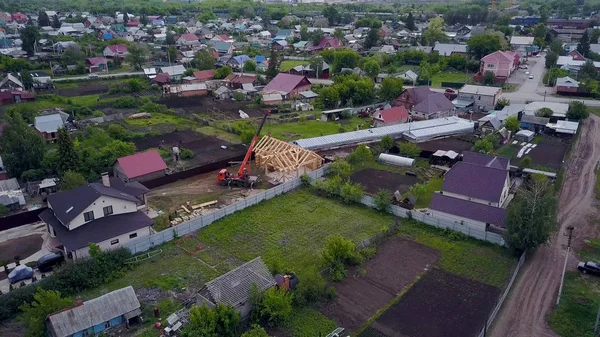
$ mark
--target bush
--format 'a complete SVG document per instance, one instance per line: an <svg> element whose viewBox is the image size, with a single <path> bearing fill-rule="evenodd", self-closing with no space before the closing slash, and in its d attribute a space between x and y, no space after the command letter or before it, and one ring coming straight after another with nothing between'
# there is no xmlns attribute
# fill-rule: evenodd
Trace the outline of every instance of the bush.
<svg viewBox="0 0 600 337"><path fill-rule="evenodd" d="M183 160L192 159L194 156L194 152L188 149L183 148L181 149L180 150L180 158Z"/></svg>
<svg viewBox="0 0 600 337"><path fill-rule="evenodd" d="M132 133L125 129L122 125L118 124L110 124L108 127L107 132L111 138L119 140L126 141L130 140L132 137L129 135Z"/></svg>
<svg viewBox="0 0 600 337"><path fill-rule="evenodd" d="M306 173L302 175L301 174L300 180L301 178L301 185L304 187L310 187L311 183L311 178Z"/></svg>
<svg viewBox="0 0 600 337"><path fill-rule="evenodd" d="M331 286L327 287L327 288L325 293L328 300L332 300L336 298L337 296L337 292L335 288L336 287Z"/></svg>
<svg viewBox="0 0 600 337"><path fill-rule="evenodd" d="M352 241L344 239L342 236L337 235L328 237L325 242L325 248L322 254L323 259L325 263L329 268L330 274L334 281L341 281L346 275L346 265L352 264L356 264L358 258L356 252L356 247Z"/></svg>
<svg viewBox="0 0 600 337"><path fill-rule="evenodd" d="M290 317L292 313L292 303L293 297L292 293L288 293L282 288L278 289L273 287L264 292L261 305L260 304L261 310L260 311L262 318L268 322L268 325L273 327L278 326Z"/></svg>
<svg viewBox="0 0 600 337"><path fill-rule="evenodd" d="M531 157L527 156L525 156L519 163L519 167L520 169L527 168L531 167L532 163L532 161Z"/></svg>
<svg viewBox="0 0 600 337"><path fill-rule="evenodd" d="M338 158L328 167L328 173L332 175L333 176L338 176L344 179L348 178L352 172L352 169L349 163L347 162Z"/></svg>
<svg viewBox="0 0 600 337"><path fill-rule="evenodd" d="M314 268L302 274L298 275L299 283L295 291L294 303L298 305L305 305L314 302L318 301L324 296L326 283L322 276Z"/></svg>
<svg viewBox="0 0 600 337"><path fill-rule="evenodd" d="M359 146L353 151L348 155L346 159L348 163L352 165L356 165L374 160L373 154L367 146L363 144Z"/></svg>
<svg viewBox="0 0 600 337"><path fill-rule="evenodd" d="M37 181L44 179L46 175L43 169L31 169L30 170L24 171L21 176L21 178L24 182L28 182Z"/></svg>
<svg viewBox="0 0 600 337"><path fill-rule="evenodd" d="M139 92L143 90L144 86L140 80L136 78L135 78L128 80L128 86L129 92L134 93Z"/></svg>
<svg viewBox="0 0 600 337"><path fill-rule="evenodd" d="M352 183L348 181L341 186L340 191L340 196L344 202L349 203L356 203L360 202L362 198L364 193L360 184L356 183Z"/></svg>
<svg viewBox="0 0 600 337"><path fill-rule="evenodd" d="M236 92L233 93L233 96L234 100L240 102L238 101L243 101L245 96L241 93L236 91Z"/></svg>
<svg viewBox="0 0 600 337"><path fill-rule="evenodd" d="M113 105L114 108L135 108L139 105L138 104L135 98L130 96L124 96L116 99Z"/></svg>
<svg viewBox="0 0 600 337"><path fill-rule="evenodd" d="M388 212L390 209L390 204L392 197L392 195L390 191L384 189L380 189L377 194L373 196L373 200L375 205L375 208L383 212Z"/></svg>
<svg viewBox="0 0 600 337"><path fill-rule="evenodd" d="M375 247L366 247L360 250L359 249L359 253L363 258L365 260L369 260L375 257L377 251Z"/></svg>
<svg viewBox="0 0 600 337"><path fill-rule="evenodd" d="M407 157L414 158L419 157L421 150L416 144L408 142L403 142L399 144L399 149L400 155Z"/></svg>

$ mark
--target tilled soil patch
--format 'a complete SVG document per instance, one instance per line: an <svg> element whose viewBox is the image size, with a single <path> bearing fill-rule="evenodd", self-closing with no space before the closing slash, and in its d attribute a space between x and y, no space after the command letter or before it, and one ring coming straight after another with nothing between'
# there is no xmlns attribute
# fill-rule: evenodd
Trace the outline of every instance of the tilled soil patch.
<svg viewBox="0 0 600 337"><path fill-rule="evenodd" d="M402 194L408 191L411 186L419 182L419 178L412 176L408 176L403 174L374 169L366 169L354 173L350 176L350 180L355 183L359 183L368 194L376 194L381 189L386 189L393 193L397 190Z"/></svg>
<svg viewBox="0 0 600 337"><path fill-rule="evenodd" d="M337 295L335 300L325 303L321 306L320 311L348 331L352 332L357 330L366 323L368 319L380 309L392 301L405 287L413 282L417 276L437 261L440 252L415 242L396 237L394 237L377 247L377 255L364 266L353 272L359 274L360 269L364 268L366 272L365 276L351 275L341 282L335 284Z"/></svg>
<svg viewBox="0 0 600 337"><path fill-rule="evenodd" d="M28 257L39 251L43 243L42 235L35 235L29 235L25 236L2 242L0 242L0 261L13 262L15 257L19 256L20 260Z"/></svg>
<svg viewBox="0 0 600 337"><path fill-rule="evenodd" d="M460 277L438 269L433 269L417 282L400 300L384 313L370 327L389 337L474 337L482 328L500 293L500 289L492 286Z"/></svg>

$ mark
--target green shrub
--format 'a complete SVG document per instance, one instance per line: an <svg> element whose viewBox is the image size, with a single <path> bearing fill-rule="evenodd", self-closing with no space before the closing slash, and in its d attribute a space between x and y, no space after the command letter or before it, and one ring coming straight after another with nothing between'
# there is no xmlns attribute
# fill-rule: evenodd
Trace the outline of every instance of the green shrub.
<svg viewBox="0 0 600 337"><path fill-rule="evenodd" d="M183 160L192 159L194 156L194 152L188 149L182 148L180 151L180 158Z"/></svg>
<svg viewBox="0 0 600 337"><path fill-rule="evenodd" d="M114 108L135 108L139 105L138 104L135 98L130 96L124 96L116 99L113 105Z"/></svg>
<svg viewBox="0 0 600 337"><path fill-rule="evenodd" d="M325 242L325 248L322 254L323 259L325 263L329 268L330 275L334 281L340 281L347 275L346 265L355 264L357 260L356 248L353 242L345 239L339 235L328 237Z"/></svg>
<svg viewBox="0 0 600 337"><path fill-rule="evenodd" d="M364 259L365 260L369 260L375 257L377 251L375 247L366 247L360 250L359 249L359 253Z"/></svg>
<svg viewBox="0 0 600 337"><path fill-rule="evenodd" d="M299 283L295 291L294 299L294 303L298 305L305 305L314 302L318 301L324 297L325 293L326 282L316 269L311 269L302 274L298 274Z"/></svg>
<svg viewBox="0 0 600 337"><path fill-rule="evenodd" d="M288 293L283 289L279 289L272 287L264 292L262 300L260 313L263 319L267 321L269 326L273 327L278 326L289 318L292 313L292 305L293 295L292 293Z"/></svg>
<svg viewBox="0 0 600 337"><path fill-rule="evenodd" d="M338 176L345 180L349 177L352 172L352 169L349 163L347 162L338 158L333 162L333 163L329 165L328 170L327 172L333 176Z"/></svg>
<svg viewBox="0 0 600 337"><path fill-rule="evenodd" d="M364 193L360 184L347 181L340 187L340 196L344 202L349 203L356 203L360 202L362 198Z"/></svg>
<svg viewBox="0 0 600 337"><path fill-rule="evenodd" d="M305 173L306 174L301 175L300 180L301 178L301 185L304 187L310 187L311 183L311 179L310 176Z"/></svg>
<svg viewBox="0 0 600 337"><path fill-rule="evenodd" d="M346 159L350 165L356 165L375 160L374 159L373 154L367 146L363 144L359 146L348 155Z"/></svg>
<svg viewBox="0 0 600 337"><path fill-rule="evenodd" d="M384 212L388 212L390 209L390 205L392 197L392 196L391 192L385 189L380 189L377 194L373 196L373 201L377 210Z"/></svg>
<svg viewBox="0 0 600 337"><path fill-rule="evenodd" d="M328 300L332 300L336 298L337 296L337 292L335 288L336 287L331 286L327 287L327 288L325 293Z"/></svg>

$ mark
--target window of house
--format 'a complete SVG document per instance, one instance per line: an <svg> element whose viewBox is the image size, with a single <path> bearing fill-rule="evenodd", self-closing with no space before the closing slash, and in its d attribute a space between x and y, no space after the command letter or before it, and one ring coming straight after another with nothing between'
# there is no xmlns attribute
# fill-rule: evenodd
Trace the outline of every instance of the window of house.
<svg viewBox="0 0 600 337"><path fill-rule="evenodd" d="M88 211L90 212L85 212L84 215L84 219L86 222L94 220L94 215L93 211Z"/></svg>
<svg viewBox="0 0 600 337"><path fill-rule="evenodd" d="M104 325L104 328L107 329L111 327L110 321L106 321Z"/></svg>
<svg viewBox="0 0 600 337"><path fill-rule="evenodd" d="M84 330L82 333L82 336L85 337L89 336L89 334L88 330Z"/></svg>
<svg viewBox="0 0 600 337"><path fill-rule="evenodd" d="M493 64L487 64L487 68L493 68L496 66Z"/></svg>
<svg viewBox="0 0 600 337"><path fill-rule="evenodd" d="M118 244L119 243L119 239L114 239L116 240L113 240L109 243L112 245Z"/></svg>
<svg viewBox="0 0 600 337"><path fill-rule="evenodd" d="M130 234L129 237L131 239L136 238L137 237L137 233L132 233L134 234Z"/></svg>
<svg viewBox="0 0 600 337"><path fill-rule="evenodd" d="M107 216L113 214L113 209L112 205L108 206L107 206L103 208L104 215Z"/></svg>

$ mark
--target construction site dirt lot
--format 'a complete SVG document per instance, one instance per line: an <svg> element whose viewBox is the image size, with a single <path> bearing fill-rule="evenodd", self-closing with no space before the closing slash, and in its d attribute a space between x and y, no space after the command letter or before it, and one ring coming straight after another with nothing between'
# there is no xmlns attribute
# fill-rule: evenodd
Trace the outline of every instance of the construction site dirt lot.
<svg viewBox="0 0 600 337"><path fill-rule="evenodd" d="M173 146L177 146L181 148L188 149L194 152L194 158L187 161L190 167L198 166L237 156L242 155L248 150L246 146L239 144L232 144L228 142L212 136L203 135L191 130L186 130L182 131L177 131L152 137L136 140L134 141L137 151L143 151L152 148L161 148L170 152ZM226 147L224 150L222 146Z"/></svg>
<svg viewBox="0 0 600 337"><path fill-rule="evenodd" d="M188 202L192 205L216 200L219 202L213 207L220 207L234 203L251 195L261 191L262 190L256 188L252 189L235 187L230 189L228 186L220 186L217 182L218 171L213 171L208 173L198 175L153 189L147 194L147 200L151 207L167 212L176 210L180 208Z"/></svg>
<svg viewBox="0 0 600 337"><path fill-rule="evenodd" d="M470 151L473 146L473 144L467 141L452 137L445 138L433 140L427 142L419 143L418 146L421 150L428 152L434 153L438 150L442 150L447 151L451 150L456 152L461 153L465 151Z"/></svg>
<svg viewBox="0 0 600 337"><path fill-rule="evenodd" d="M238 102L230 100L216 100L212 97L204 96L198 96L196 97L186 97L185 99L177 98L160 100L158 103L163 104L170 108L179 109L187 113L194 114L194 113L207 115L216 120L230 120L241 119L239 115L239 110L243 111L251 117L261 117L265 114L265 109L259 108L247 108L248 102Z"/></svg>
<svg viewBox="0 0 600 337"><path fill-rule="evenodd" d="M393 337L475 337L482 327L501 292L498 288L451 274L438 269L433 269L423 276L400 300L385 312L371 325L372 329L378 331L382 336Z"/></svg>
<svg viewBox="0 0 600 337"><path fill-rule="evenodd" d="M350 176L350 180L355 183L359 183L367 193L372 195L377 193L381 188L392 192L398 191L402 194L408 191L411 186L419 182L419 178L412 176L408 176L403 174L369 168L354 173Z"/></svg>
<svg viewBox="0 0 600 337"><path fill-rule="evenodd" d="M350 332L354 332L366 323L370 317L393 300L399 292L414 281L416 277L437 261L440 255L438 251L415 242L398 237L394 237L378 247L376 256L365 265L352 272L356 275L350 275L341 282L335 284L337 295L336 299L322 305L320 311L325 315ZM359 276L361 271L367 273L363 276Z"/></svg>
<svg viewBox="0 0 600 337"><path fill-rule="evenodd" d="M2 261L9 262L13 262L16 256L22 259L30 256L40 250L43 241L42 236L38 234L34 234L15 238L4 242L0 242L0 265Z"/></svg>

